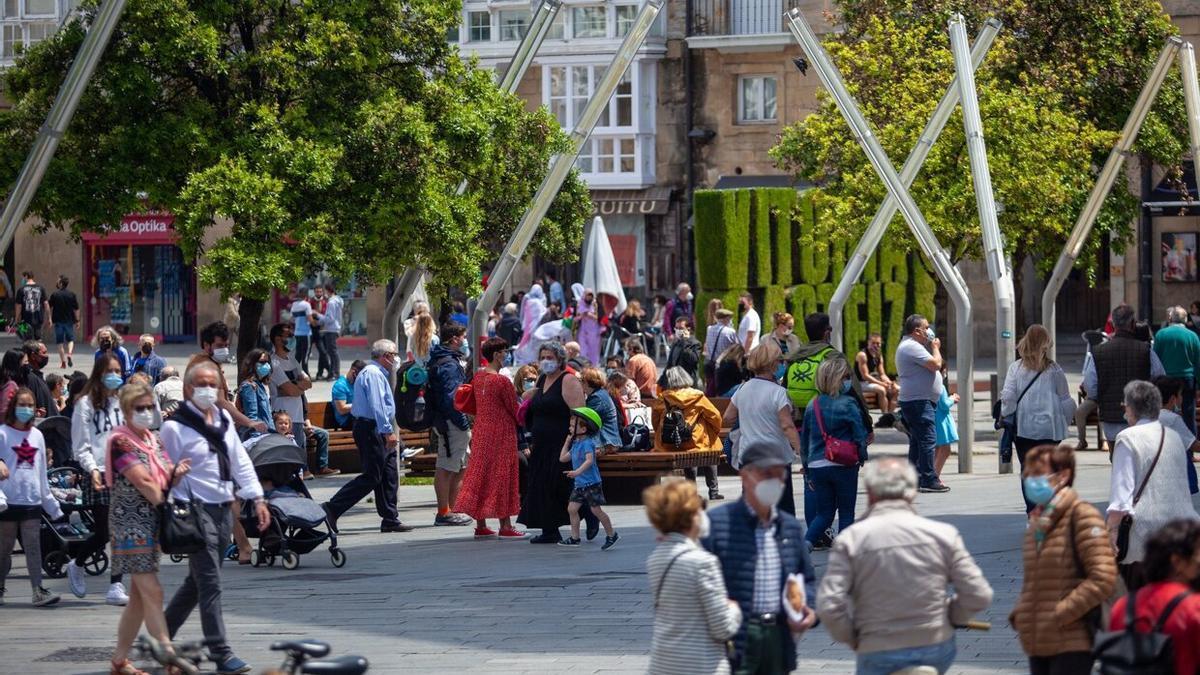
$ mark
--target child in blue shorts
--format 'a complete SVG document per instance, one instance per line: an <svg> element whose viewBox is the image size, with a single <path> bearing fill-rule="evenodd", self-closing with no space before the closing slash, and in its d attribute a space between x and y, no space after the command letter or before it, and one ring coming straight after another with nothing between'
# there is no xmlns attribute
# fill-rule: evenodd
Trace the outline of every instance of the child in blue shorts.
<svg viewBox="0 0 1200 675"><path fill-rule="evenodd" d="M571 524L571 536L559 542L559 546L576 547L580 546L580 507L586 503L604 528L607 537L600 550L607 551L615 545L619 537L613 528L610 517L600 508L606 504L596 459L597 442L596 437L602 425L602 421L596 410L586 407L572 409L570 432L560 455L560 462L571 462L573 468L565 474L574 480L574 486L569 498L568 510Z"/></svg>

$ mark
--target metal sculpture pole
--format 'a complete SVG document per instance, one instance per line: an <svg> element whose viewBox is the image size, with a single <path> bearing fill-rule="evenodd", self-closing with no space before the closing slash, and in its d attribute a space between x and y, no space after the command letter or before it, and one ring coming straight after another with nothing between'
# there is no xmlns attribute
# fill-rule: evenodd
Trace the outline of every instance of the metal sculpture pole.
<svg viewBox="0 0 1200 675"><path fill-rule="evenodd" d="M574 165L580 151L638 50L644 41L665 0L647 0L640 9L629 31L576 123L571 135L571 149L555 157L529 208L515 230L490 275L488 286L480 298L472 314L470 332L473 346L484 333L488 314L495 304L527 249L555 197ZM472 366L478 367L479 350L473 347L471 351Z"/></svg>
<svg viewBox="0 0 1200 675"><path fill-rule="evenodd" d="M959 406L959 471L964 474L972 471L972 446L974 438L973 403L973 344L971 332L971 306L969 294L965 285L907 190L845 85L840 73L823 48L798 7L784 13L791 31L811 60L824 85L833 95L840 111L867 155L869 160L899 207L923 251L932 261L956 308L958 385L961 396Z"/></svg>
<svg viewBox="0 0 1200 675"><path fill-rule="evenodd" d="M72 119L82 95L104 53L125 6L125 0L105 0L99 8L59 91L9 194L0 218L0 251L7 250L37 191L54 154Z"/></svg>
<svg viewBox="0 0 1200 675"><path fill-rule="evenodd" d="M1015 328L1015 295L1012 277L1007 267L1002 234L999 227L981 118L973 69L969 60L968 43L965 21L960 14L955 14L949 23L950 40L960 89L965 133L989 279L992 283L996 312L996 353L998 389L1002 390L1014 353L1013 343ZM1000 474L1011 473L1013 464L998 454Z"/></svg>
<svg viewBox="0 0 1200 675"><path fill-rule="evenodd" d="M1133 145L1158 92L1161 87L1171 63L1183 46L1183 41L1173 36L1166 43L1143 88L1140 93L1115 145L1104 165L1046 285L1042 299L1042 323L1049 332L1052 342L1050 358L1056 358L1056 300L1067 277L1079 256L1106 197L1117 178L1125 157ZM1197 139L1193 134L1193 145Z"/></svg>
<svg viewBox="0 0 1200 675"><path fill-rule="evenodd" d="M1179 56L1182 82L1185 99L1185 103L1194 173L1200 186L1200 82L1198 82L1194 46L1190 43L1186 43L1182 46ZM1193 195L1193 200L1199 196Z"/></svg>
<svg viewBox="0 0 1200 675"><path fill-rule="evenodd" d="M831 339L832 345L846 351L847 346L843 344L843 310L870 257L877 250L888 227L898 210L898 201L889 193L884 199L845 267L842 276L829 304L829 312L833 333ZM899 177L905 188L911 187L923 164L958 103L960 94L956 75L949 85L900 171ZM989 19L981 30L971 51L971 61L974 68L980 67L992 43L1003 26L997 19Z"/></svg>
<svg viewBox="0 0 1200 675"><path fill-rule="evenodd" d="M549 31L555 18L562 6L562 0L542 0L533 11L530 24L516 50L499 86L503 90L511 94L515 92ZM393 292L386 306L382 321L384 337L400 344L400 318L406 313L412 297L425 270L421 268L411 268L394 277ZM457 188L456 195L463 195L468 185L464 179Z"/></svg>

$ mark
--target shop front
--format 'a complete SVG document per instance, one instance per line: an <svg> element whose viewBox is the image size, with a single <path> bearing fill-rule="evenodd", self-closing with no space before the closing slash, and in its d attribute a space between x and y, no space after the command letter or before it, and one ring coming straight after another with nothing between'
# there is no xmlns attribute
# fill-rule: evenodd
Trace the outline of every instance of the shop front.
<svg viewBox="0 0 1200 675"><path fill-rule="evenodd" d="M364 346L368 343L367 287L352 276L349 281L342 283L335 282L335 290L343 300L342 330L337 344L344 346ZM307 299L316 312L324 312L324 304L316 299L314 289L333 279L330 275L323 272L305 278L297 284L288 285L286 293L274 292L272 298L273 314L273 322L290 322L294 320L290 310L301 286L305 287Z"/></svg>
<svg viewBox="0 0 1200 675"><path fill-rule="evenodd" d="M196 280L193 265L187 264L178 245L172 214L131 214L122 219L120 230L102 235L86 233L82 236L84 244L84 285L78 292L84 305L84 329L89 336L101 326L112 325L121 335L136 336L145 333L155 334L161 342L194 342L196 338Z"/></svg>

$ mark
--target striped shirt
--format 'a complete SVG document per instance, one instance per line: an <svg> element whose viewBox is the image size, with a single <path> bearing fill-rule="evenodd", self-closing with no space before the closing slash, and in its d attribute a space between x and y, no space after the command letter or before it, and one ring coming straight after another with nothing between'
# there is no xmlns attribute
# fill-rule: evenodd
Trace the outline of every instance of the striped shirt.
<svg viewBox="0 0 1200 675"><path fill-rule="evenodd" d="M757 555L755 563L754 590L751 607L754 614L778 613L782 602L782 566L775 534L778 516L773 508L770 520L764 525L760 520L755 533L757 549Z"/></svg>

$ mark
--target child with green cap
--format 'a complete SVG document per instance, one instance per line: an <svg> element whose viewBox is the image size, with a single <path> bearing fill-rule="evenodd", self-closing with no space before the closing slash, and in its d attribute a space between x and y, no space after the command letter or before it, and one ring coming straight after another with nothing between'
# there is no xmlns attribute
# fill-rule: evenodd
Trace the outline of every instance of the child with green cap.
<svg viewBox="0 0 1200 675"><path fill-rule="evenodd" d="M559 546L576 547L580 546L580 507L586 503L604 528L607 537L600 550L607 551L615 545L619 537L615 531L609 517L601 508L606 503L601 484L601 477L596 463L597 435L602 425L601 416L594 410L586 406L572 409L570 431L560 455L560 462L570 462L573 469L564 473L574 480L574 486L569 498L568 510L571 526L571 536L559 542Z"/></svg>

